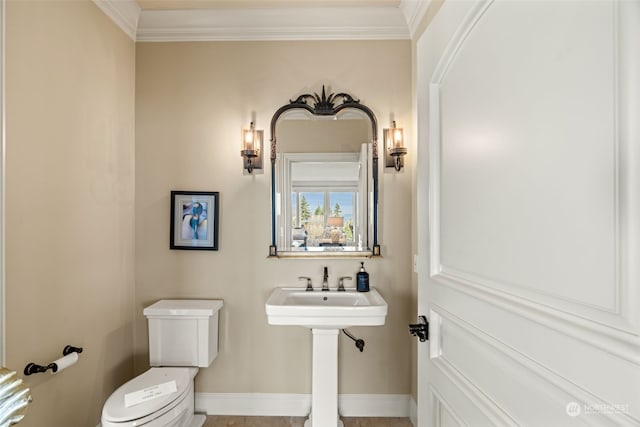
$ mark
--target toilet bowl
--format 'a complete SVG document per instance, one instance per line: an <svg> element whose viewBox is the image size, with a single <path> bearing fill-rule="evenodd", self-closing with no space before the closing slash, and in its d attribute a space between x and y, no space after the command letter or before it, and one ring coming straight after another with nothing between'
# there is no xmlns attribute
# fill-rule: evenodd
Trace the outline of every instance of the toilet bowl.
<svg viewBox="0 0 640 427"><path fill-rule="evenodd" d="M149 336L151 368L118 388L106 401L102 413L102 427L202 427L206 418L203 414L194 414L194 379L200 367L208 367L217 355L218 312L222 306L222 300L163 300L144 309L144 313L149 320Z"/></svg>
<svg viewBox="0 0 640 427"><path fill-rule="evenodd" d="M198 370L197 368L160 368L154 367L123 385L112 394L104 405L102 416L102 427L125 427L146 426L150 427L171 426L181 427L186 426L192 427L194 411L194 397L193 380ZM175 381L177 391L127 408L125 402L125 395L172 381Z"/></svg>

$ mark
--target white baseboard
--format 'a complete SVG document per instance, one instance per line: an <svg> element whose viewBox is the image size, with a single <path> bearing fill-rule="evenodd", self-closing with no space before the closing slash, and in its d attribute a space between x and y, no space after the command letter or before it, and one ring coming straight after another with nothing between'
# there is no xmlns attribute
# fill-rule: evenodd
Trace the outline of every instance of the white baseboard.
<svg viewBox="0 0 640 427"><path fill-rule="evenodd" d="M307 416L311 408L311 394L239 393L195 393L195 404L196 412L205 412L210 415L280 416ZM341 394L339 398L339 411L342 416L374 417L411 417L413 409L411 395L389 394Z"/></svg>
<svg viewBox="0 0 640 427"><path fill-rule="evenodd" d="M409 417L410 413L410 395L385 394L343 394L339 396L339 413L344 416L363 417Z"/></svg>
<svg viewBox="0 0 640 427"><path fill-rule="evenodd" d="M307 394L292 394L240 393L196 393L195 398L195 406L196 412L204 412L210 415L237 415L260 416L303 416L308 415L311 405L311 396Z"/></svg>

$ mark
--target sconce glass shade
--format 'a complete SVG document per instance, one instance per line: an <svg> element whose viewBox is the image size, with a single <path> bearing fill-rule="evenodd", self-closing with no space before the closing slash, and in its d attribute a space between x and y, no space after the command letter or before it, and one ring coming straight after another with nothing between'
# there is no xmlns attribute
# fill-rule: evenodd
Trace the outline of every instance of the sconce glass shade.
<svg viewBox="0 0 640 427"><path fill-rule="evenodd" d="M242 129L241 142L241 151L240 153L243 158L243 167L248 173L252 173L256 169L262 169L263 161L262 157L263 147L263 130L256 130L253 122L252 121L249 128Z"/></svg>
<svg viewBox="0 0 640 427"><path fill-rule="evenodd" d="M393 121L393 128L383 129L383 134L385 158L385 167L394 167L396 171L400 171L404 165L403 158L407 153L407 148L404 146L403 129L395 127L397 122Z"/></svg>

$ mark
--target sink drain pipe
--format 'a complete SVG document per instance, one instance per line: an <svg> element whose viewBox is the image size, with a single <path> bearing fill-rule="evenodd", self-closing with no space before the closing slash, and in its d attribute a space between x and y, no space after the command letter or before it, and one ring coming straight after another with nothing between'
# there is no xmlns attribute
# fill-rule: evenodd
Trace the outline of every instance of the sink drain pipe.
<svg viewBox="0 0 640 427"><path fill-rule="evenodd" d="M348 337L355 342L355 346L361 351L359 352L363 352L365 344L364 340L356 338L346 329L342 329L342 332Z"/></svg>

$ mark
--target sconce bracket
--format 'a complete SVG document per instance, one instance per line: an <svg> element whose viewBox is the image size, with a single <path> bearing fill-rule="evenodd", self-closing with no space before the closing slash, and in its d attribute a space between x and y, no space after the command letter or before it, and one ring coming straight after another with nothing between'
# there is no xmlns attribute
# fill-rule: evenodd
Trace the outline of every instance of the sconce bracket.
<svg viewBox="0 0 640 427"><path fill-rule="evenodd" d="M385 151L384 160L385 167L390 168L394 167L396 171L400 171L404 165L403 157L407 154L408 151L406 147L396 147Z"/></svg>

